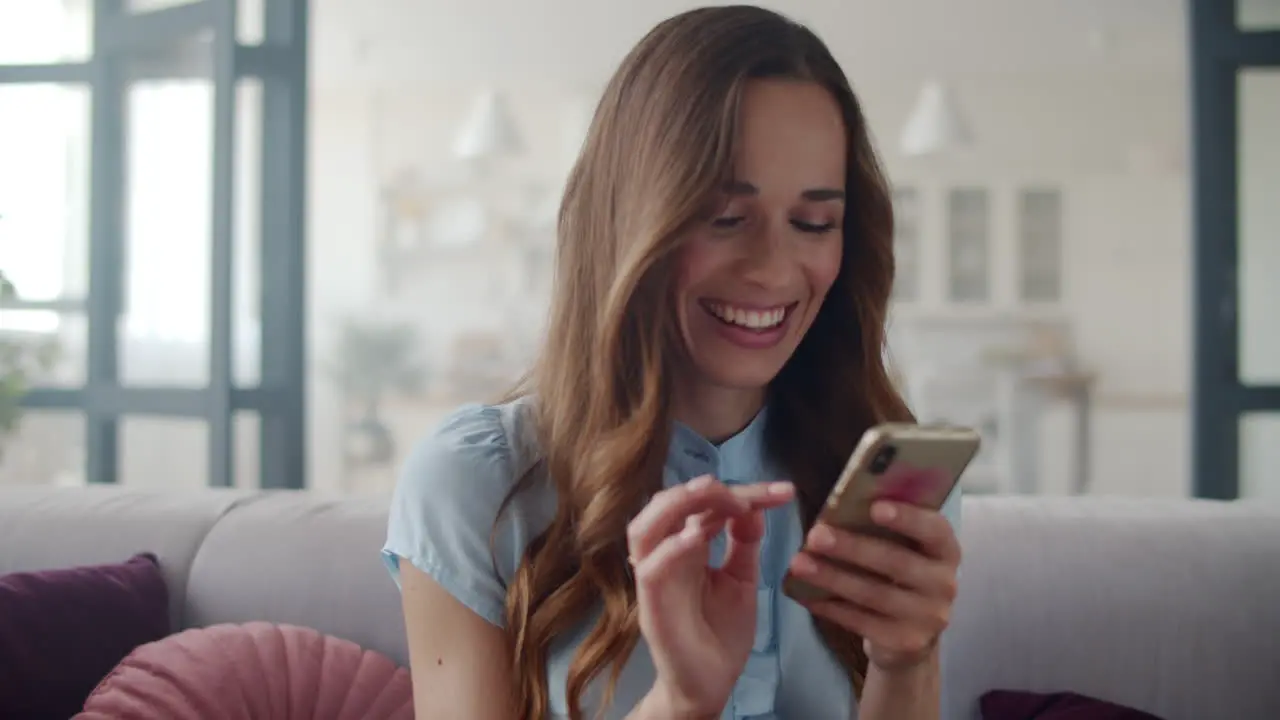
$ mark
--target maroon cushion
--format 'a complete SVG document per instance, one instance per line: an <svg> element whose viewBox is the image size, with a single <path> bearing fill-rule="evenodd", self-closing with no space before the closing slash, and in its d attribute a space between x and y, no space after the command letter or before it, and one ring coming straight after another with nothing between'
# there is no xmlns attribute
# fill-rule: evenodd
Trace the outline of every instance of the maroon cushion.
<svg viewBox="0 0 1280 720"><path fill-rule="evenodd" d="M0 577L0 718L65 719L76 713L97 683L136 647L168 635L170 628L167 589L155 556L142 553L121 564L16 573Z"/></svg>
<svg viewBox="0 0 1280 720"><path fill-rule="evenodd" d="M228 624L188 630L136 649L91 694L77 720L243 720L260 718L266 720L412 720L414 714L410 673L386 657L350 642L304 627L252 622L244 624Z"/></svg>
<svg viewBox="0 0 1280 720"><path fill-rule="evenodd" d="M1070 692L1043 693L1003 690L986 692L980 699L981 715L983 720L1161 720L1152 714Z"/></svg>

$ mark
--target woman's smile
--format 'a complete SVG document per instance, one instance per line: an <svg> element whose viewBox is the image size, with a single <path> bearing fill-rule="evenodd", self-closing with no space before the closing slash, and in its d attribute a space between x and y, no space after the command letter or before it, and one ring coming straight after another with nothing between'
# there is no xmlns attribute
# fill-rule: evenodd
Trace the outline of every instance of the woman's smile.
<svg viewBox="0 0 1280 720"><path fill-rule="evenodd" d="M721 337L739 347L750 350L766 349L775 346L786 336L793 312L799 306L798 302L771 305L704 299L699 304L713 320Z"/></svg>

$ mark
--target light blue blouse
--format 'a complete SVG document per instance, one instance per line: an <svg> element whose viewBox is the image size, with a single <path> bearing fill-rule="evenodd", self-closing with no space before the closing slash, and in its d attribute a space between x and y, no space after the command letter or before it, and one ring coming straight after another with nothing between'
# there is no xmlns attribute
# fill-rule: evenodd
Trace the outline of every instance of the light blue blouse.
<svg viewBox="0 0 1280 720"><path fill-rule="evenodd" d="M512 500L498 527L491 555L490 534L499 505L532 457L526 399L495 406L468 405L454 412L411 454L393 495L383 559L398 585L398 562L409 561L472 610L496 626L503 627L505 594L527 544L548 526L555 512L554 488L536 484ZM803 526L795 504L767 511L758 594L758 618L753 650L721 720L846 720L857 717L849 681L842 667L821 641L806 610L779 591L788 562L803 543ZM763 443L764 412L746 428L717 446L680 424L675 427L663 479L667 487L710 473L728 483L748 483L785 478L766 460ZM643 640L628 660L605 718L621 720L652 686L656 671ZM565 686L572 654L595 620L591 616L571 635L554 644L547 667L553 717L567 718ZM585 714L594 717L608 673L601 673L582 700ZM943 509L954 525L958 519L959 493L953 493ZM713 546L712 563L721 562L724 537Z"/></svg>

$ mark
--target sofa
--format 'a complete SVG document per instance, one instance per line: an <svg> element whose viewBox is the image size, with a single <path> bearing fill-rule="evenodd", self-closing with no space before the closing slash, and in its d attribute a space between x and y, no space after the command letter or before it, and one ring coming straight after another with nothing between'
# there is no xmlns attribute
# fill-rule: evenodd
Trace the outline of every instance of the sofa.
<svg viewBox="0 0 1280 720"><path fill-rule="evenodd" d="M1069 690L1145 710L1167 720L1274 720L1280 717L1280 508L1259 503L1153 499L974 497L964 500L961 539L965 554L954 621L945 641L944 718L978 718L977 699L990 689ZM176 629L259 620L307 626L381 652L404 664L407 658L398 594L379 561L387 504L386 497L328 497L309 492L213 490L160 492L108 487L77 489L0 487L0 573L121 561L142 550L157 555L171 592L171 616Z"/></svg>

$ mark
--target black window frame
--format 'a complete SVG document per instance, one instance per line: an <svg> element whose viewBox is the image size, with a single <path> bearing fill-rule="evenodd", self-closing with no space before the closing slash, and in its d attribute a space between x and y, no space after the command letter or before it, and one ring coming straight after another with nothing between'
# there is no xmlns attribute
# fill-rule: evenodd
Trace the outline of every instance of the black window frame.
<svg viewBox="0 0 1280 720"><path fill-rule="evenodd" d="M1241 30L1237 15L1237 3L1232 0L1188 0L1188 42L1190 53L1193 234L1192 244L1193 304L1193 366L1191 424L1192 447L1192 492L1195 497L1230 500L1240 496L1240 421L1243 415L1280 410L1280 385L1250 385L1241 381L1238 352L1240 335L1238 277L1239 247L1238 152L1239 71L1251 68L1280 68L1280 30Z"/></svg>

